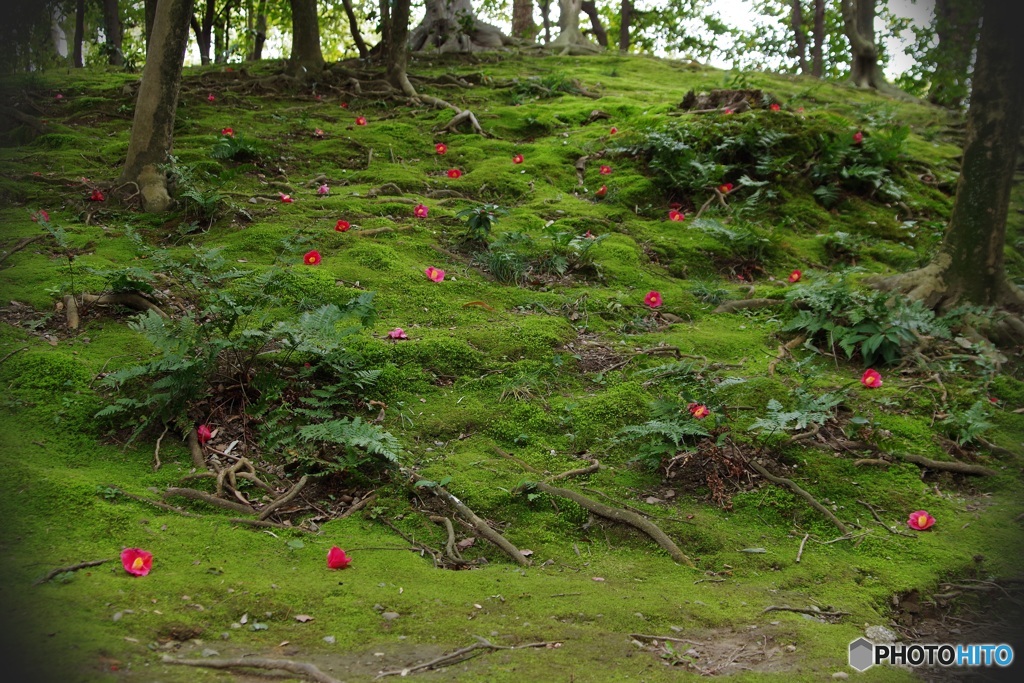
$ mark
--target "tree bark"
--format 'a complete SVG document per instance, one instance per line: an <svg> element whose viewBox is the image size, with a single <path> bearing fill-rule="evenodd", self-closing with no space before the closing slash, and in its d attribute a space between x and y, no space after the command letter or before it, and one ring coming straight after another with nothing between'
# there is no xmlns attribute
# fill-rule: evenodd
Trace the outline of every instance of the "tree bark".
<svg viewBox="0 0 1024 683"><path fill-rule="evenodd" d="M382 27L382 37L386 59L386 75L389 83L411 97L416 95L415 90L409 81L407 73L408 56L410 49L408 37L409 29L410 0L393 0L389 10L389 0L380 0Z"/></svg>
<svg viewBox="0 0 1024 683"><path fill-rule="evenodd" d="M551 43L550 5L550 0L538 0L541 12L545 43Z"/></svg>
<svg viewBox="0 0 1024 683"><path fill-rule="evenodd" d="M410 51L435 50L442 53L451 52L467 52L498 49L513 42L510 38L501 33L500 29L477 19L470 0L427 0L425 15L422 21L412 32L410 38Z"/></svg>
<svg viewBox="0 0 1024 683"><path fill-rule="evenodd" d="M127 156L121 177L121 182L132 182L138 185L145 212L157 213L168 210L172 203L167 187L167 176L158 167L167 162L172 148L174 124L185 52L187 47L194 0L160 0L156 13L145 65L138 94Z"/></svg>
<svg viewBox="0 0 1024 683"><path fill-rule="evenodd" d="M559 21L560 34L549 44L553 47L559 47L569 54L595 54L601 51L600 47L583 35L579 27L583 0L559 0L559 6L560 10Z"/></svg>
<svg viewBox="0 0 1024 683"><path fill-rule="evenodd" d="M256 10L256 16L254 30L254 39L253 48L249 58L254 61L258 61L262 59L262 53L266 38L267 30L267 23L266 8L267 0L260 0Z"/></svg>
<svg viewBox="0 0 1024 683"><path fill-rule="evenodd" d="M597 10L595 0L584 0L581 5L582 11L587 14L591 22L593 32L599 45L606 49L608 48L608 40L607 33L600 20Z"/></svg>
<svg viewBox="0 0 1024 683"><path fill-rule="evenodd" d="M977 40L981 6L979 0L935 0L935 25L938 44L930 53L934 66L928 98L930 102L946 107L959 108L967 95L970 60Z"/></svg>
<svg viewBox="0 0 1024 683"><path fill-rule="evenodd" d="M75 31L73 41L73 68L84 68L83 51L84 27L85 4L85 0L76 0Z"/></svg>
<svg viewBox="0 0 1024 683"><path fill-rule="evenodd" d="M619 35L619 51L622 53L627 53L630 45L630 30L633 14L633 6L630 0L622 0L621 5L621 17Z"/></svg>
<svg viewBox="0 0 1024 683"><path fill-rule="evenodd" d="M123 31L118 0L103 0L104 28L105 38L108 51L108 61L110 65L119 67L124 65L124 56L122 51Z"/></svg>
<svg viewBox="0 0 1024 683"><path fill-rule="evenodd" d="M984 0L984 17L972 81L971 101L967 117L966 140L953 210L939 253L926 268L882 281L880 286L899 289L932 307L948 308L963 300L981 306L1001 305L1019 312L1024 304L1024 295L1006 279L1003 258L1007 217L1024 113L1024 43L1018 36L1013 6L1000 0ZM1010 326L1020 341L1020 318Z"/></svg>
<svg viewBox="0 0 1024 683"><path fill-rule="evenodd" d="M343 0L343 4L349 23L351 34L360 56L360 58L365 59L369 56L369 51L366 44L363 39L359 30L358 20L355 15L351 0Z"/></svg>
<svg viewBox="0 0 1024 683"><path fill-rule="evenodd" d="M813 45L811 49L812 69L812 75L816 78L821 78L824 72L823 55L823 48L825 37L825 0L814 0Z"/></svg>
<svg viewBox="0 0 1024 683"><path fill-rule="evenodd" d="M145 0L144 4L145 26L145 34L146 48L148 49L152 33L157 4L157 0Z"/></svg>
<svg viewBox="0 0 1024 683"><path fill-rule="evenodd" d="M529 43L533 43L537 34L537 27L533 19L533 12L534 4L533 0L513 0L512 5L512 36Z"/></svg>
<svg viewBox="0 0 1024 683"><path fill-rule="evenodd" d="M795 48L799 66L800 73L806 75L809 71L806 56L806 38L804 34L802 12L802 0L792 0L791 23L794 34Z"/></svg>
<svg viewBox="0 0 1024 683"><path fill-rule="evenodd" d="M292 39L291 54L288 64L288 72L294 76L305 76L319 74L323 69L325 63L321 50L319 24L317 10L317 0L290 0L292 15Z"/></svg>

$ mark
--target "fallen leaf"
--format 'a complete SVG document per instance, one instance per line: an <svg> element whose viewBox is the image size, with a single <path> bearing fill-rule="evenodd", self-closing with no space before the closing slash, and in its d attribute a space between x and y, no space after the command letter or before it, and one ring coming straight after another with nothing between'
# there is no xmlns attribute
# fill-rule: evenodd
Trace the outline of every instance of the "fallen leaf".
<svg viewBox="0 0 1024 683"><path fill-rule="evenodd" d="M474 545L477 537L469 537L461 540L456 544L459 549L462 550L468 549Z"/></svg>
<svg viewBox="0 0 1024 683"><path fill-rule="evenodd" d="M248 614L246 613L240 618L239 623L243 624L243 625L247 623L248 621Z"/></svg>
<svg viewBox="0 0 1024 683"><path fill-rule="evenodd" d="M529 549L521 549L520 552L524 557L528 557L534 554L534 551L533 551Z"/></svg>
<svg viewBox="0 0 1024 683"><path fill-rule="evenodd" d="M592 577L592 580L596 582L603 582L606 580L602 577Z"/></svg>
<svg viewBox="0 0 1024 683"><path fill-rule="evenodd" d="M294 619L299 622L304 623L308 622L314 619L314 617L307 615L302 614L294 616Z"/></svg>

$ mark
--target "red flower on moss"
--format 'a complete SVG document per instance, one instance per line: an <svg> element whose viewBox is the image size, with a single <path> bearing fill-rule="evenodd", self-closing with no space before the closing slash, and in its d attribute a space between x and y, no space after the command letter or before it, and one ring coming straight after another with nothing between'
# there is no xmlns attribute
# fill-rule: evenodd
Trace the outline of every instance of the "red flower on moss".
<svg viewBox="0 0 1024 683"><path fill-rule="evenodd" d="M606 196L607 192L607 185L603 185L595 192L595 196L599 197L603 197Z"/></svg>
<svg viewBox="0 0 1024 683"><path fill-rule="evenodd" d="M419 218L424 218L428 216L429 210L427 206L421 203L414 206L414 215Z"/></svg>
<svg viewBox="0 0 1024 683"><path fill-rule="evenodd" d="M343 102L338 105L342 108L348 109L349 105L347 102Z"/></svg>
<svg viewBox="0 0 1024 683"><path fill-rule="evenodd" d="M325 133L322 129L318 128L316 128L313 133L313 138L323 139L325 135Z"/></svg>
<svg viewBox="0 0 1024 683"><path fill-rule="evenodd" d="M644 304L652 308L656 308L662 306L662 298L659 292L651 290L645 297Z"/></svg>
<svg viewBox="0 0 1024 683"><path fill-rule="evenodd" d="M862 144L864 137L862 131L856 131L853 136L853 141L856 146Z"/></svg>
<svg viewBox="0 0 1024 683"><path fill-rule="evenodd" d="M610 166L606 165L601 165L599 171L600 175L608 175L612 173L612 170Z"/></svg>
<svg viewBox="0 0 1024 683"><path fill-rule="evenodd" d="M213 102L217 99L213 93L209 93L207 99L208 102Z"/></svg>
<svg viewBox="0 0 1024 683"><path fill-rule="evenodd" d="M583 236L584 238L589 239L596 239L596 236L592 234L592 233L589 229Z"/></svg>
<svg viewBox="0 0 1024 683"><path fill-rule="evenodd" d="M437 283L442 282L445 276L445 271L432 266L425 269L425 273L428 278L429 279Z"/></svg>
<svg viewBox="0 0 1024 683"><path fill-rule="evenodd" d="M221 135L225 137L234 137L234 132L232 127L226 127L221 129Z"/></svg>
<svg viewBox="0 0 1024 683"><path fill-rule="evenodd" d="M207 425L203 424L198 426L196 431L197 439L200 445L204 444L212 438L212 431Z"/></svg>
<svg viewBox="0 0 1024 683"><path fill-rule="evenodd" d="M304 263L307 265L318 265L322 262L321 254L316 250L311 250L304 255Z"/></svg>
<svg viewBox="0 0 1024 683"><path fill-rule="evenodd" d="M794 269L788 277L788 281L791 283L795 283L800 281L802 277L802 272L798 269Z"/></svg>
<svg viewBox="0 0 1024 683"><path fill-rule="evenodd" d="M90 201L101 201L99 202L105 201L105 197L101 190L95 189L92 193L90 197Z"/></svg>
<svg viewBox="0 0 1024 683"><path fill-rule="evenodd" d="M365 117L361 116L357 116L355 120L356 125L360 126L364 126L367 125L367 120Z"/></svg>
<svg viewBox="0 0 1024 683"><path fill-rule="evenodd" d="M514 164L521 164L524 162L524 158L522 154L515 154L512 160Z"/></svg>
<svg viewBox="0 0 1024 683"><path fill-rule="evenodd" d="M435 146L435 150L437 154L442 155L446 154L447 150L447 146L443 143L437 143Z"/></svg>
<svg viewBox="0 0 1024 683"><path fill-rule="evenodd" d="M868 388L876 388L881 386L883 382L880 373L873 369L868 368L863 374L860 381L861 381L862 385Z"/></svg>
<svg viewBox="0 0 1024 683"><path fill-rule="evenodd" d="M48 223L50 220L50 216L46 210L40 210L32 215L31 218L34 222L41 222Z"/></svg>
<svg viewBox="0 0 1024 683"><path fill-rule="evenodd" d="M294 201L292 197L290 195L282 193L279 193L281 202L284 203L293 203Z"/></svg>
<svg viewBox="0 0 1024 683"><path fill-rule="evenodd" d="M330 569L345 569L351 562L351 558L347 556L343 550L336 546L334 546L328 551L327 558L327 564Z"/></svg>
<svg viewBox="0 0 1024 683"><path fill-rule="evenodd" d="M345 232L349 230L351 226L349 222L339 218L335 226L335 231L341 232Z"/></svg>
<svg viewBox="0 0 1024 683"><path fill-rule="evenodd" d="M453 169L448 170L447 174L450 179L457 179L461 177L462 173L459 169Z"/></svg>
<svg viewBox="0 0 1024 683"><path fill-rule="evenodd" d="M730 107L725 107L723 110L723 114L728 115L734 114L734 110Z"/></svg>
<svg viewBox="0 0 1024 683"><path fill-rule="evenodd" d="M935 518L926 511L922 510L919 510L911 513L906 524L914 530L922 531L928 529L936 523Z"/></svg>
<svg viewBox="0 0 1024 683"><path fill-rule="evenodd" d="M388 337L393 340L408 339L406 332L401 328L396 328L388 332Z"/></svg>
<svg viewBox="0 0 1024 683"><path fill-rule="evenodd" d="M668 220L675 222L681 222L685 220L685 215L677 210L673 209L668 212Z"/></svg>
<svg viewBox="0 0 1024 683"><path fill-rule="evenodd" d="M727 194L731 192L734 187L733 183L725 183L717 187L719 191L723 194Z"/></svg>
<svg viewBox="0 0 1024 683"><path fill-rule="evenodd" d="M614 126L610 128L610 134L613 135L617 133L618 131L617 127L614 127Z"/></svg>
<svg viewBox="0 0 1024 683"><path fill-rule="evenodd" d="M321 196L329 195L330 189L327 184L321 184L317 190L317 194Z"/></svg>
<svg viewBox="0 0 1024 683"><path fill-rule="evenodd" d="M688 406L688 410L694 418L700 420L710 416L710 411L705 404L691 403Z"/></svg>
<svg viewBox="0 0 1024 683"><path fill-rule="evenodd" d="M121 553L121 558L122 564L126 572L134 576L146 576L150 571L152 567L153 557L152 553L138 548L125 548Z"/></svg>
<svg viewBox="0 0 1024 683"><path fill-rule="evenodd" d="M780 105L776 103L772 103L769 107L770 110L774 112L779 111L781 109Z"/></svg>

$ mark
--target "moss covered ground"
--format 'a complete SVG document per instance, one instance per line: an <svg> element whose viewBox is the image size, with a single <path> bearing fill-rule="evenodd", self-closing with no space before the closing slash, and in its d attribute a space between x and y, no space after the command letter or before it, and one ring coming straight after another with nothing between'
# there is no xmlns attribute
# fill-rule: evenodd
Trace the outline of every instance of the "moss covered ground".
<svg viewBox="0 0 1024 683"><path fill-rule="evenodd" d="M410 72L421 77L474 74L472 88L417 86L474 112L489 136L438 132L452 112L310 85L285 92L261 90L257 81L280 65L186 69L173 150L193 189L220 195L212 215L147 216L122 203L132 192L114 182L126 152L137 76L103 71L35 73L6 81L5 92L32 100L44 128L5 130L0 188L3 249L43 233L31 214L43 209L65 233L66 249L47 236L12 254L0 266L3 314L0 326L0 585L4 662L25 681L249 681L243 674L168 666L160 656L271 656L313 662L341 680L358 681L468 645L479 635L504 646L549 641L557 646L489 653L442 671L415 674L429 681L664 681L715 673L739 680L818 680L846 671L847 644L871 625L890 625L907 639L929 640L909 622L894 624L893 597L916 591L925 605L950 582L1019 579L1024 390L1015 349L996 356L972 342L880 365L882 388L860 386L865 360L799 346L775 364L779 346L793 338L782 307L716 314L720 299L786 296L794 268L808 284L855 264L859 273L892 273L924 264L934 251L951 207L963 121L953 113L804 78L727 73L703 66L641 57L416 58ZM72 333L57 305L62 294L105 291L111 269L155 270L153 247L183 262L212 247L242 275L223 284L240 291L274 266L278 298L269 320L373 291L376 319L349 343L381 375L348 412L371 421L386 402L383 426L401 442L400 463L445 486L532 557L525 569L480 539L465 553L474 570L442 571L380 521L386 519L411 538L441 548L445 535L402 481L352 473L352 485L379 495L365 513L323 522L316 534L231 524L231 515L194 503L191 518L120 495L115 489L151 499L193 470L188 448L173 432L161 442L161 469L151 468L159 428L124 446L125 432L94 416L113 399L97 378L152 357L156 350L128 325L132 311L94 307ZM702 214L726 227L746 226L748 240L700 229L692 218L714 191L671 183L634 151L668 122L691 130L784 131L798 146L904 124L910 128L891 173L900 197L844 188L837 199L815 196L806 174L764 169L775 197L754 197L757 186L728 176L739 188ZM616 438L621 428L649 422L656 401L707 403L716 435L730 429L736 448L792 478L854 528L852 539L828 543L842 534L791 492L744 474L725 484L730 506L714 505L708 480L684 481L636 460L640 443ZM570 501L512 494L531 474L495 446L540 472L559 473L598 457L602 470L562 484L649 514L697 565L680 567L645 536L595 518ZM797 390L843 397L823 431L837 437L812 446L749 429L774 400L793 409ZM520 232L521 257L537 266L509 283L464 239L459 210L500 205L491 243ZM740 84L770 98L734 115L687 113L677 106L686 94ZM986 465L997 473L983 478L928 472L897 458L886 468L854 462L901 452ZM130 578L116 560L34 585L51 568L117 556L123 547L143 547L155 555L152 574ZM224 127L263 150L256 165L210 157ZM1006 248L1011 276L1023 275L1020 183ZM990 447L950 444L973 422L964 416L979 398ZM907 669L876 667L856 677L865 681L910 681ZM352 554L351 568L329 572L323 558L333 544ZM939 521L927 533L908 530L906 516L923 508ZM772 605L847 612L841 619L763 610ZM599 239L583 253L557 240L588 233ZM636 634L668 636L698 643L656 647ZM978 620L970 594L947 613ZM899 534L887 532L858 500L872 504ZM541 271L552 256L570 260L566 272ZM574 79L596 98L575 92L549 94ZM835 446L860 439L875 445L872 452ZM651 289L664 298L657 311L642 304ZM673 202L689 217L680 223L666 220ZM425 278L429 265L447 272L442 283ZM310 248L323 256L317 267L301 263ZM430 208L426 219L412 216L418 202ZM409 340L386 339L399 326ZM387 182L401 195L375 192ZM678 451L699 448L691 436ZM107 201L88 200L99 187Z"/></svg>

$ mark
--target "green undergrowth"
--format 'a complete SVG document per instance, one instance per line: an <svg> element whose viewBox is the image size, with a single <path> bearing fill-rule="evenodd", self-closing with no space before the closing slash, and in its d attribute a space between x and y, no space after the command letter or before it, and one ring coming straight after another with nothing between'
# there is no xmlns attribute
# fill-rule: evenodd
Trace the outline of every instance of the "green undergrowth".
<svg viewBox="0 0 1024 683"><path fill-rule="evenodd" d="M676 680L684 672L630 642L635 632L710 641L739 634L758 649L763 635L784 650L771 667L729 674L734 680L816 680L846 669L846 646L869 624L889 624L892 595L915 589L928 596L951 577L998 578L1015 574L1021 550L1019 479L1024 389L1017 365L958 335L959 323L892 306L865 321L866 303L814 308L822 316L795 328L786 298L838 297L864 273L900 272L928 262L948 218L959 156L957 118L940 110L804 78L748 74L745 81L782 105L732 115L685 113L676 106L688 91L728 87L729 75L711 68L639 57L483 57L472 67L447 56L412 60L412 75L482 72L482 86L434 93L472 110L492 137L428 132L447 123L450 113L304 88L270 97L231 84L248 76L211 67L186 71L175 140L175 175L193 204L169 216L144 216L125 207L114 177L127 145L132 99L120 89L136 78L114 73L41 72L6 83L47 115L42 135L14 129L0 139L3 248L44 232L32 214L46 209L52 232L8 257L0 270L4 319L0 326L0 564L6 660L35 673L25 680L138 681L229 680L228 674L164 666L160 654L266 655L312 661L346 680L361 680L489 637L499 644L557 641L561 647L489 653L448 672L459 680ZM183 483L193 464L175 427L160 442L161 469L153 471L156 426L124 445L146 409L119 423L95 415L116 398L111 377L154 359L160 346L124 307L88 307L80 331L69 333L59 304L63 295L121 290L151 289L170 314L228 330L210 341L253 356L246 375L211 369L171 422L203 422L238 378L289 406L282 416L263 404L253 420L274 415L282 460L309 467L310 444L287 435L288 419L328 420L293 395L340 368L373 373L317 405L369 423L387 405L379 427L397 438L399 463L444 486L532 556L524 569L481 539L464 551L474 570L441 571L381 522L437 548L445 532L422 511L430 492L354 467L331 470L345 485L379 493L363 515L323 523L318 533L244 527L196 502L186 517L133 500ZM600 459L601 470L560 485L650 515L695 562L695 570L678 566L648 538L527 485ZM687 451L713 461L734 449L800 484L862 537L825 544L842 533L791 491L742 475L715 506L715 481L670 457ZM116 556L122 547L143 547L156 555L151 575L132 579L114 561L31 585L51 568ZM355 301L373 308L324 352L309 320ZM864 453L788 441L814 424L833 440L865 441L894 456L889 466L855 464ZM906 452L944 461L960 457L997 471L984 479L929 473L897 457ZM909 512L926 508L939 522L927 533L889 534L858 500L872 504L887 524L904 531ZM765 606L831 606L852 615L832 624ZM214 158L224 127L232 127L251 159ZM1012 276L1020 277L1020 221L1012 217L1006 258ZM483 234L470 235L466 217L487 204L501 208ZM727 299L776 299L779 305L731 313L714 312ZM565 84L576 78L597 100L569 91L550 98L535 84ZM351 553L351 568L330 572L323 561L332 544ZM866 681L912 680L906 671L876 667L859 677ZM871 357L885 382L874 390L858 382ZM909 347L915 333L934 345L919 362ZM810 328L811 340L784 352L779 347ZM690 403L709 407L706 421L690 419ZM718 203L713 190L724 181L737 186ZM657 310L643 304L649 290L663 297ZM680 164L658 156L673 141ZM316 249L323 262L303 266L303 254ZM446 271L442 283L426 278L428 266ZM849 141L858 130L871 143L862 150ZM675 202L687 220L667 220ZM349 458L372 459L349 443ZM88 201L98 187L108 201Z"/></svg>

